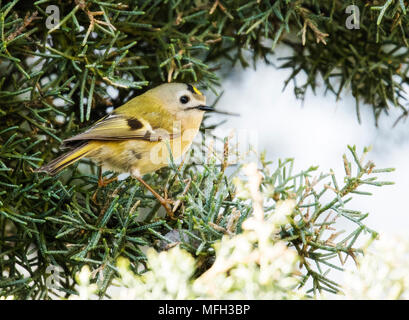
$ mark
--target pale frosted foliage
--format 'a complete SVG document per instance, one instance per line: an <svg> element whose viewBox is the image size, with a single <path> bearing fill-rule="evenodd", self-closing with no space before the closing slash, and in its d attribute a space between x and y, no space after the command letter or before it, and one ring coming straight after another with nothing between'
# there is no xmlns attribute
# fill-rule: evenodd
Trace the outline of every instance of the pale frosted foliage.
<svg viewBox="0 0 409 320"><path fill-rule="evenodd" d="M178 247L159 253L152 249L147 252L149 271L140 276L134 274L129 268L129 262L125 259L119 259L117 265L120 275L113 283L120 288L113 290L111 296L115 299L281 299L300 298L304 296L295 289L298 282L296 265L297 261L297 254L281 242L272 242L272 233L276 231L276 227L270 222L258 223L256 219L247 219L244 233L232 237L226 236L216 245L216 259L212 267L196 280L190 280L195 268L195 261L189 253ZM80 280L80 299L92 298L93 290L86 290L83 285L89 283L90 273L88 269L83 269L78 277ZM85 277L89 280L81 280Z"/></svg>
<svg viewBox="0 0 409 320"><path fill-rule="evenodd" d="M70 299L75 300L81 300L90 299L97 296L93 295L96 293L97 289L97 285L92 283L91 282L91 278L92 274L88 266L84 266L81 270L76 276L76 280L78 284L77 289L78 295L72 295L71 294Z"/></svg>
<svg viewBox="0 0 409 320"><path fill-rule="evenodd" d="M359 259L359 266L358 270L350 271L346 273L344 289L347 299L409 299L409 240L403 238L382 236L379 241L375 241L366 251L364 256Z"/></svg>
<svg viewBox="0 0 409 320"><path fill-rule="evenodd" d="M263 253L258 249L254 249L257 237L252 230L231 238L224 237L217 247L216 260L213 266L209 270L196 280L192 281L191 276L194 271L194 260L190 254L184 250L177 247L165 252L158 253L152 249L147 252L149 269L151 270L139 276L130 271L128 259L119 259L117 266L121 276L115 280L113 285L118 286L118 290L112 290L111 298L118 299L278 299L299 298L303 296L294 289L298 282L294 275L296 268L296 254L283 243L271 243L265 247ZM79 279L88 277L86 281L80 282L79 296L75 298L86 299L93 298L94 288L90 288L89 280L91 275L88 269L83 269L79 275Z"/></svg>
<svg viewBox="0 0 409 320"><path fill-rule="evenodd" d="M293 212L295 202L291 200L282 201L277 205L276 212L266 219L264 217L263 203L264 197L260 190L261 176L254 162L244 166L243 171L248 178L247 182L236 180L236 185L242 196L247 195L253 202L253 215L242 224L243 233L232 238L224 237L216 247L216 259L212 267L194 282L194 287L197 293L203 298L222 299L281 299L301 297L303 295L295 289L298 283L296 264L297 260L297 254L282 242L273 240L281 225L288 221L287 217Z"/></svg>
<svg viewBox="0 0 409 320"><path fill-rule="evenodd" d="M123 258L118 260L118 265L120 276L121 277L115 280L115 284L121 287L118 293L114 293L114 298L121 299L186 299L193 298L193 294L191 289L190 278L194 271L194 258L187 252L177 247L170 250L159 253L150 248L147 253L148 263L150 270L141 276L137 276L129 270L129 261Z"/></svg>
<svg viewBox="0 0 409 320"><path fill-rule="evenodd" d="M296 265L297 258L295 253L287 248L285 244L279 242L275 244L271 243L265 246L263 250L259 248L254 248L254 244L258 242L253 230L230 239L224 237L217 249L216 260L213 266L204 274L194 282L193 286L195 291L200 298L221 299L280 299L297 298L303 296L295 290L298 281L294 276L296 269Z"/></svg>
<svg viewBox="0 0 409 320"><path fill-rule="evenodd" d="M215 245L216 253L216 258L212 267L195 280L190 279L195 271L195 261L189 253L178 247L159 253L152 249L147 252L148 263L150 270L142 275L136 275L129 270L129 262L125 259L119 259L117 266L121 276L113 282L120 290L113 290L111 296L118 299L281 299L300 298L305 295L295 289L299 282L297 266L297 255L295 251L290 249L282 242L274 240L280 225L287 222L287 218L294 208L294 202L290 199L277 204L277 214L265 219L262 206L263 196L259 190L261 177L255 164L250 164L243 169L248 178L247 182L239 182L253 202L253 215L242 224L243 231L240 235L230 236L224 236L220 242ZM91 275L88 269L83 269L79 277L81 285L88 283ZM86 291L83 287L80 291L80 298L86 298L87 293L93 294L93 290ZM82 281L83 276L88 279Z"/></svg>
<svg viewBox="0 0 409 320"><path fill-rule="evenodd" d="M253 205L253 214L242 225L243 232L237 235L226 235L215 245L216 257L212 266L196 280L191 279L195 269L195 259L186 251L178 247L159 253L152 249L147 252L149 271L139 276L130 271L127 259L119 259L117 265L120 276L113 282L118 288L110 293L113 298L120 299L297 299L305 297L304 293L296 289L300 279L300 273L297 267L298 254L280 241L277 234L280 226L288 223L288 219L294 209L295 201L291 199L277 201L274 211L266 214L263 209L263 204L268 195L260 190L261 176L255 164L248 164L243 170L247 180L236 180L236 186L240 196L251 200ZM360 267L348 273L343 290L347 299L409 299L409 241L404 239L382 238L366 249L364 257L359 260ZM96 287L91 283L92 273L84 267L78 277L79 283L79 299L93 298Z"/></svg>
<svg viewBox="0 0 409 320"><path fill-rule="evenodd" d="M278 239L277 233L280 226L286 224L294 209L295 201L290 199L276 202L275 210L266 215L263 209L263 203L268 196L260 190L261 176L255 164L248 164L243 171L248 180L236 180L236 187L241 196L250 199L253 205L253 214L242 225L243 233L232 236L225 236L215 245L216 257L212 266L196 280L191 279L195 269L195 259L186 251L178 247L159 253L152 249L147 252L149 271L139 276L130 271L127 259L119 259L117 265L120 276L114 281L114 285L118 286L117 290L112 290L111 297L118 299L286 299L305 298L304 294L296 289L299 282L296 252ZM409 241L404 239L382 238L365 250L365 255L359 261L359 268L348 273L343 290L347 299L409 299ZM92 299L97 287L91 283L92 274L88 268L83 268L78 277L79 286L77 299Z"/></svg>
<svg viewBox="0 0 409 320"><path fill-rule="evenodd" d="M288 221L288 216L294 209L296 205L296 201L292 199L288 199L284 201L282 200L277 201L276 206L276 208L273 214L269 215L268 220L272 222L275 225L283 225L287 223Z"/></svg>

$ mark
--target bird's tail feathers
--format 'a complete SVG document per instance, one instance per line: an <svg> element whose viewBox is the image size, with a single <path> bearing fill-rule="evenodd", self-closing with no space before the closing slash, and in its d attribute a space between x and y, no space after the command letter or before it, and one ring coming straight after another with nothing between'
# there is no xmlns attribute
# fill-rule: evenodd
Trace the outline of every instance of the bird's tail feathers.
<svg viewBox="0 0 409 320"><path fill-rule="evenodd" d="M90 143L85 143L53 160L47 164L35 170L34 172L46 172L51 175L55 175L56 174L68 166L86 156L95 149Z"/></svg>

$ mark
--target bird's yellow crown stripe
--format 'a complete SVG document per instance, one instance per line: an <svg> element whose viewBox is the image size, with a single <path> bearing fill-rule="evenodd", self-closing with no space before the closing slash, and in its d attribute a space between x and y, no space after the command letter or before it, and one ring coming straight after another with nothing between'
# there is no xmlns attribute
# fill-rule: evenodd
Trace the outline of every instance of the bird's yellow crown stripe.
<svg viewBox="0 0 409 320"><path fill-rule="evenodd" d="M199 95L204 95L194 86L192 86L194 91L195 91L195 93Z"/></svg>

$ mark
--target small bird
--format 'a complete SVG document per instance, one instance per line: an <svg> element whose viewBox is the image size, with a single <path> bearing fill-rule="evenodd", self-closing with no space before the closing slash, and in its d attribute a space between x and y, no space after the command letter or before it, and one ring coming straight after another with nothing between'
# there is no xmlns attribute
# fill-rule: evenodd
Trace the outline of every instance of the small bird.
<svg viewBox="0 0 409 320"><path fill-rule="evenodd" d="M35 171L54 175L85 156L115 172L128 172L145 186L160 202L169 214L173 216L168 200L158 194L142 179L143 175L157 170L168 165L170 156L169 148L174 159L181 157L189 148L200 127L205 111L215 111L212 107L206 106L206 97L196 88L190 84L178 83L167 83L158 86L132 99L97 122L84 132L63 141L63 146L73 149ZM100 176L99 185L104 185Z"/></svg>

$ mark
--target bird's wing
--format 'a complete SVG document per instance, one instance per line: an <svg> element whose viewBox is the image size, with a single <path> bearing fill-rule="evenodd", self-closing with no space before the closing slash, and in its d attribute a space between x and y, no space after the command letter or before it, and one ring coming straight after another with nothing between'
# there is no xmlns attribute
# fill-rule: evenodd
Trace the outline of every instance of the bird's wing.
<svg viewBox="0 0 409 320"><path fill-rule="evenodd" d="M172 124L172 116L168 114L165 110L159 109L160 106L151 106L148 110L138 109L137 106L131 106L127 104L115 110L114 113L103 118L97 122L90 128L86 131L63 141L66 146L72 142L84 140L94 140L117 141L134 139L138 139L148 141L157 141L176 138L174 137L181 136L177 129L175 130ZM125 106L133 109L131 112Z"/></svg>

